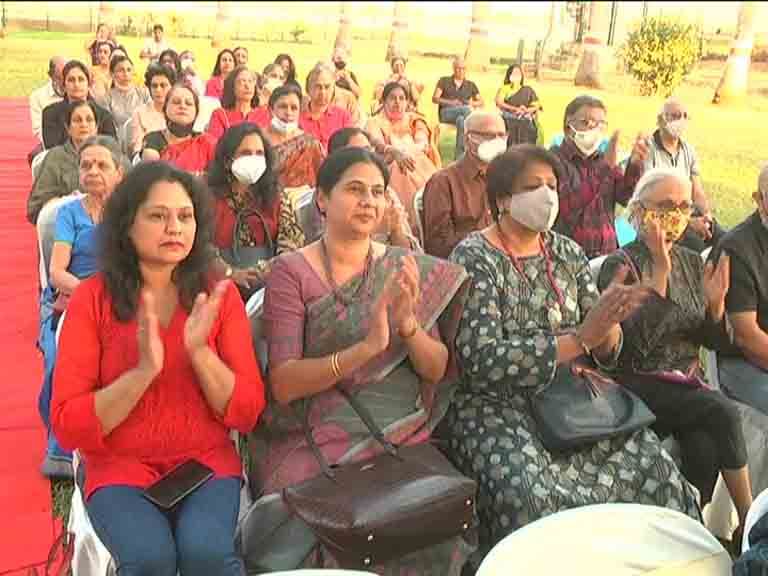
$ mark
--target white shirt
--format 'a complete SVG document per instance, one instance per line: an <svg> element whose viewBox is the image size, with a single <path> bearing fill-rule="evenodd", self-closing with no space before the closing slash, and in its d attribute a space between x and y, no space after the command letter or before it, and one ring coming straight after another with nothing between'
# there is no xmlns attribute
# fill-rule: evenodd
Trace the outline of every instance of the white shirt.
<svg viewBox="0 0 768 576"><path fill-rule="evenodd" d="M159 43L155 42L154 37L152 37L147 39L144 45L144 48L142 52L150 52L150 61L153 62L157 61L161 53L166 50L171 48L169 44L164 39Z"/></svg>
<svg viewBox="0 0 768 576"><path fill-rule="evenodd" d="M55 93L52 82L50 78L46 84L33 91L29 98L30 114L33 134L41 142L43 141L42 134L42 111L49 105L60 101L64 98Z"/></svg>

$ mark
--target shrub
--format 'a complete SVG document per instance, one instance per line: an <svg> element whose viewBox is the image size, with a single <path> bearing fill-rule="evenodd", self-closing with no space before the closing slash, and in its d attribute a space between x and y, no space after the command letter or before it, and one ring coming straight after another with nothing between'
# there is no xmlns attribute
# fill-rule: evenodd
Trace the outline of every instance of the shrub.
<svg viewBox="0 0 768 576"><path fill-rule="evenodd" d="M620 50L620 56L624 62L628 71L640 82L640 90L643 95L651 95L660 94L668 97L673 91L692 70L700 58L701 51L699 33L695 26L678 21L655 17L644 20L638 29L630 33L625 43Z"/></svg>

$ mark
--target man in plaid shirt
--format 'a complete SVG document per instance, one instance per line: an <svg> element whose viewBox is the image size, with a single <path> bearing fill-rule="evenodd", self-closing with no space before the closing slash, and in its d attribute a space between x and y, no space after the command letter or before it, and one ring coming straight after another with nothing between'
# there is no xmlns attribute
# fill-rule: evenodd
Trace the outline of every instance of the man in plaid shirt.
<svg viewBox="0 0 768 576"><path fill-rule="evenodd" d="M600 100L591 96L585 95L576 98L566 107L564 122L564 141L550 150L558 156L562 166L562 172L558 177L559 215L554 227L555 230L573 239L580 244L589 259L614 252L618 247L614 223L616 202L626 205L632 195L636 184L644 170L644 164L649 152L646 136L639 134L636 138L629 163L624 172L617 164L617 145L620 131L614 132L605 154L598 151L606 124L606 108Z"/></svg>

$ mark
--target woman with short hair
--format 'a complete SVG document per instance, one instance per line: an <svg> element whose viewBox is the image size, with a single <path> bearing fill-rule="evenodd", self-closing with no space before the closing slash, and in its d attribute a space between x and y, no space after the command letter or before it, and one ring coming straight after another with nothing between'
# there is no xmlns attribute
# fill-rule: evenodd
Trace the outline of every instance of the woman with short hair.
<svg viewBox="0 0 768 576"><path fill-rule="evenodd" d="M140 151L145 135L152 132L166 129L165 117L163 110L167 95L171 88L176 82L176 75L172 68L161 64L149 64L144 76L144 83L150 95L151 100L134 110L131 125L131 141L129 147L129 156Z"/></svg>
<svg viewBox="0 0 768 576"><path fill-rule="evenodd" d="M223 92L221 100L221 108L217 109L212 115L206 132L217 140L230 128L245 122L252 123L264 128L269 121L269 113L266 107L259 107L259 97L257 88L259 83L258 75L244 66L238 66L229 74L224 82Z"/></svg>

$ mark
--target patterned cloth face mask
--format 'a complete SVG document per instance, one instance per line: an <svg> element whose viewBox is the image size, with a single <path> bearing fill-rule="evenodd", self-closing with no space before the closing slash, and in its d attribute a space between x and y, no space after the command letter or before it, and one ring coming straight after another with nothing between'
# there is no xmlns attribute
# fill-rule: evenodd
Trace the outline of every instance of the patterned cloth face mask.
<svg viewBox="0 0 768 576"><path fill-rule="evenodd" d="M648 230L648 225L652 222L657 222L664 233L668 241L676 241L682 236L689 223L690 217L689 213L679 208L678 209L659 211L661 210L644 209L643 220L644 227Z"/></svg>

